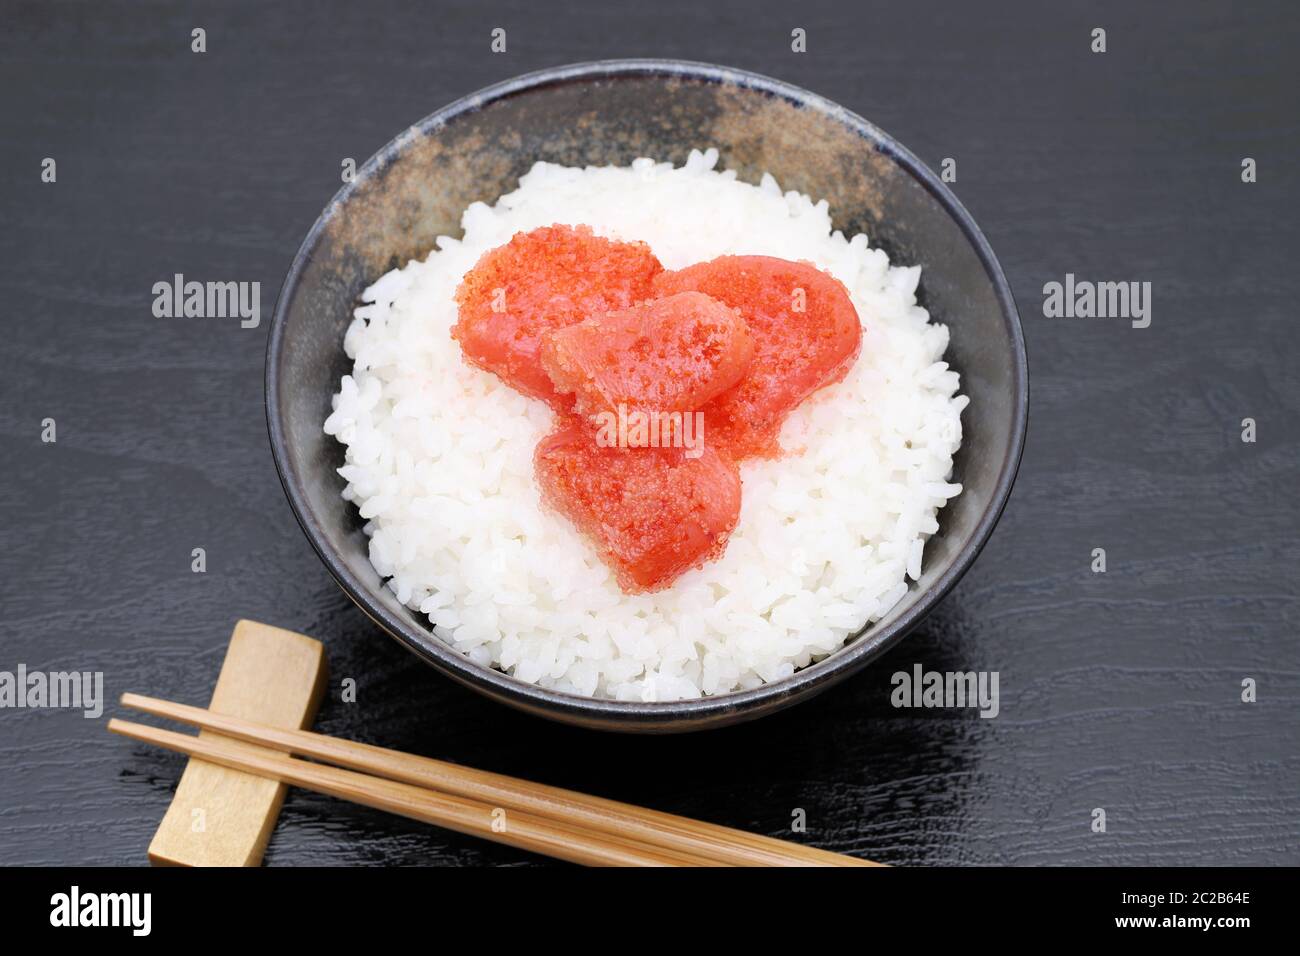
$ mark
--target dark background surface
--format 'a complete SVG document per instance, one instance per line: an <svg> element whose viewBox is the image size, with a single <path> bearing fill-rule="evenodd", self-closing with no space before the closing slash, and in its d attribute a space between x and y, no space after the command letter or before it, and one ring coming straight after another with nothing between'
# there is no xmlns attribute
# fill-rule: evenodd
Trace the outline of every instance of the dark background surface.
<svg viewBox="0 0 1300 956"><path fill-rule="evenodd" d="M1032 4L715 6L677 0L624 6L589 0L549 10L539 4L3 4L0 38L0 286L6 302L0 404L0 670L104 670L107 697L131 690L205 703L235 618L248 616L325 640L335 685L317 726L329 732L473 764L780 836L803 807L814 843L893 864L1300 864L1300 655L1297 651L1297 401L1293 323L1297 291L1297 17L1291 4L1186 3L1138 11L1126 2L1058 10ZM629 738L561 728L490 704L429 670L374 628L337 589L293 521L270 461L262 405L263 355L272 302L302 236L337 187L342 158L362 160L423 115L480 86L546 65L617 56L669 56L712 61L768 73L834 99L897 136L931 166L957 159L956 190L997 250L1020 301L1031 361L1031 428L1019 480L1001 525L973 570L915 634L852 681L797 709L742 727L687 737ZM140 864L183 766L182 758L114 738L75 711L0 710L0 863ZM303 792L291 792L267 856L268 864L524 863L536 858ZM889 676L918 662L928 669L999 671L1001 715L891 709ZM1069 272L1086 279L1153 283L1153 325L1138 331L1122 320L1044 319L1041 286ZM188 278L262 282L263 321L153 318L151 285L179 271ZM488 52L492 27L508 29L509 53ZM340 703L337 680L357 679L358 703ZM1107 28L1109 53L1089 52L1092 27ZM789 52L792 28L808 30L808 53ZM207 29L207 53L190 53L190 29ZM1259 161L1259 182L1240 182L1244 156ZM1240 441L1242 418L1258 420L1258 443ZM44 156L58 160L56 184L39 181ZM58 443L40 442L43 418L57 419ZM193 547L207 549L207 573L190 572ZM1240 702L1244 677L1258 681L1258 703ZM1107 833L1091 833L1092 808L1107 809ZM1096 547L1107 549L1107 573L1089 570Z"/></svg>

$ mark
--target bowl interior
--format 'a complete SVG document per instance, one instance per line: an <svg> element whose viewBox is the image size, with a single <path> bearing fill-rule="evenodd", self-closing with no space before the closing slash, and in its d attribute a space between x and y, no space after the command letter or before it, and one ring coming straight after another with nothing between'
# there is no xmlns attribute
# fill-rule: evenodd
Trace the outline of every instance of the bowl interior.
<svg viewBox="0 0 1300 956"><path fill-rule="evenodd" d="M333 201L308 236L280 297L268 360L268 408L276 461L299 519L334 575L375 621L449 675L514 705L551 717L612 729L679 730L743 719L776 709L844 676L904 633L964 571L1001 510L1019 455L1026 390L1018 322L1001 273L979 234L930 173L883 134L825 101L764 79L719 68L653 63L597 64L549 72L543 79L525 77L453 105L406 132L377 155ZM940 531L926 546L924 574L890 615L830 657L781 682L753 691L673 704L619 704L543 691L473 664L437 639L422 616L399 604L372 569L356 509L341 498L343 448L320 430L340 378L351 369L341 344L359 293L383 273L429 251L438 235L460 236L459 216L472 201L495 202L538 160L574 165L626 164L643 155L680 164L692 148L717 147L721 164L751 183L769 171L783 187L828 200L836 227L848 235L863 231L897 263L922 265L920 303L952 332L947 360L961 375L963 392L971 397L954 475L965 491L940 512Z"/></svg>

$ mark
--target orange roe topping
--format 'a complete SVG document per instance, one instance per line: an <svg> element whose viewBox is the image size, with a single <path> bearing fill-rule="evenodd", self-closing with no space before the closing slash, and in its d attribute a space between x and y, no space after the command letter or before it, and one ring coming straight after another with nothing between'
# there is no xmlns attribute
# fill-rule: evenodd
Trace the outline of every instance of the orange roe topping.
<svg viewBox="0 0 1300 956"><path fill-rule="evenodd" d="M586 425L574 425L549 435L536 447L535 466L544 501L571 520L596 546L626 592L652 591L666 586L682 573L720 555L739 517L741 483L735 464L728 458L706 447L696 459L679 448L634 448L602 447Z"/></svg>
<svg viewBox="0 0 1300 956"><path fill-rule="evenodd" d="M596 238L589 227L555 225L520 234L482 257L457 289L458 321L452 332L470 362L495 374L525 394L547 400L558 413L555 431L538 444L534 461L543 499L592 540L626 592L653 591L667 586L681 574L719 556L739 518L741 486L736 460L779 454L778 434L785 417L814 391L842 379L859 355L863 328L844 285L811 265L762 256L729 256L666 273L646 245ZM684 447L627 447L605 440L591 419L603 413L688 416L702 410L705 431Z"/></svg>
<svg viewBox="0 0 1300 956"><path fill-rule="evenodd" d="M747 377L705 406L707 442L714 447L726 447L736 459L758 455L772 458L779 453L777 437L785 417L815 390L842 379L859 355L862 330L858 315L842 283L812 265L763 256L727 256L659 275L654 282L655 295L666 296L694 289L739 310L757 346Z"/></svg>
<svg viewBox="0 0 1300 956"><path fill-rule="evenodd" d="M593 316L628 307L651 296L651 281L663 268L645 243L626 243L595 236L588 226L554 225L515 235L509 242L486 253L466 276L455 294L460 313L452 332L470 363L494 373L521 392L565 409L571 400L559 398L537 357L543 334Z"/></svg>
<svg viewBox="0 0 1300 956"><path fill-rule="evenodd" d="M558 392L576 394L576 411L587 416L603 411L648 412L694 411L738 382L748 372L755 344L738 312L698 292L684 292L590 319L543 335L541 362Z"/></svg>

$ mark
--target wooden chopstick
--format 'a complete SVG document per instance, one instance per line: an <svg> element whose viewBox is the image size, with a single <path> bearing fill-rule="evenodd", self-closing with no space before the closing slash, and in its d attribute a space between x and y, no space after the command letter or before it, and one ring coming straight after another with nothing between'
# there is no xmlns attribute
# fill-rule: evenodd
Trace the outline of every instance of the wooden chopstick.
<svg viewBox="0 0 1300 956"><path fill-rule="evenodd" d="M700 821L437 760L310 732L268 726L190 706L134 694L123 694L122 705L288 753L306 756L381 777L566 824L582 830L647 844L720 865L769 866L874 866L868 861Z"/></svg>
<svg viewBox="0 0 1300 956"><path fill-rule="evenodd" d="M265 748L212 737L198 737L113 718L108 722L108 731L217 764L467 834L579 864L594 866L685 866L712 865L708 860L603 834L589 832L522 812L507 812L503 819L490 805L404 783L288 757Z"/></svg>

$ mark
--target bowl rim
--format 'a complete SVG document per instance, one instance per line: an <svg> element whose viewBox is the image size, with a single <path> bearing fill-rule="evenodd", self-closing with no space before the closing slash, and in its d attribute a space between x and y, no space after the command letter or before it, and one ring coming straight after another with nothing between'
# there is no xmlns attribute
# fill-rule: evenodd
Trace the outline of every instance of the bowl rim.
<svg viewBox="0 0 1300 956"><path fill-rule="evenodd" d="M756 717L788 706L850 676L904 637L944 598L981 552L1008 502L1023 452L1028 422L1028 363L1023 331L1011 287L988 241L966 209L938 176L897 140L864 118L824 97L788 83L742 69L680 59L635 58L588 61L537 70L487 86L433 112L388 142L359 168L352 181L340 188L308 231L296 253L277 298L267 344L264 404L273 459L285 494L304 533L337 583L371 620L418 657L460 683L504 703L547 718L610 730L694 730ZM752 89L822 113L842 124L904 168L957 223L994 286L1000 310L1012 342L1013 388L1012 435L987 507L946 571L899 617L883 627L873 626L835 653L784 678L755 688L686 700L646 702L587 697L537 686L471 660L431 631L415 627L391 613L373 594L385 585L362 582L334 552L307 497L303 481L287 455L279 391L286 319L302 275L326 226L358 187L399 155L409 142L490 104L523 93L574 82L615 78L623 76L659 76Z"/></svg>

